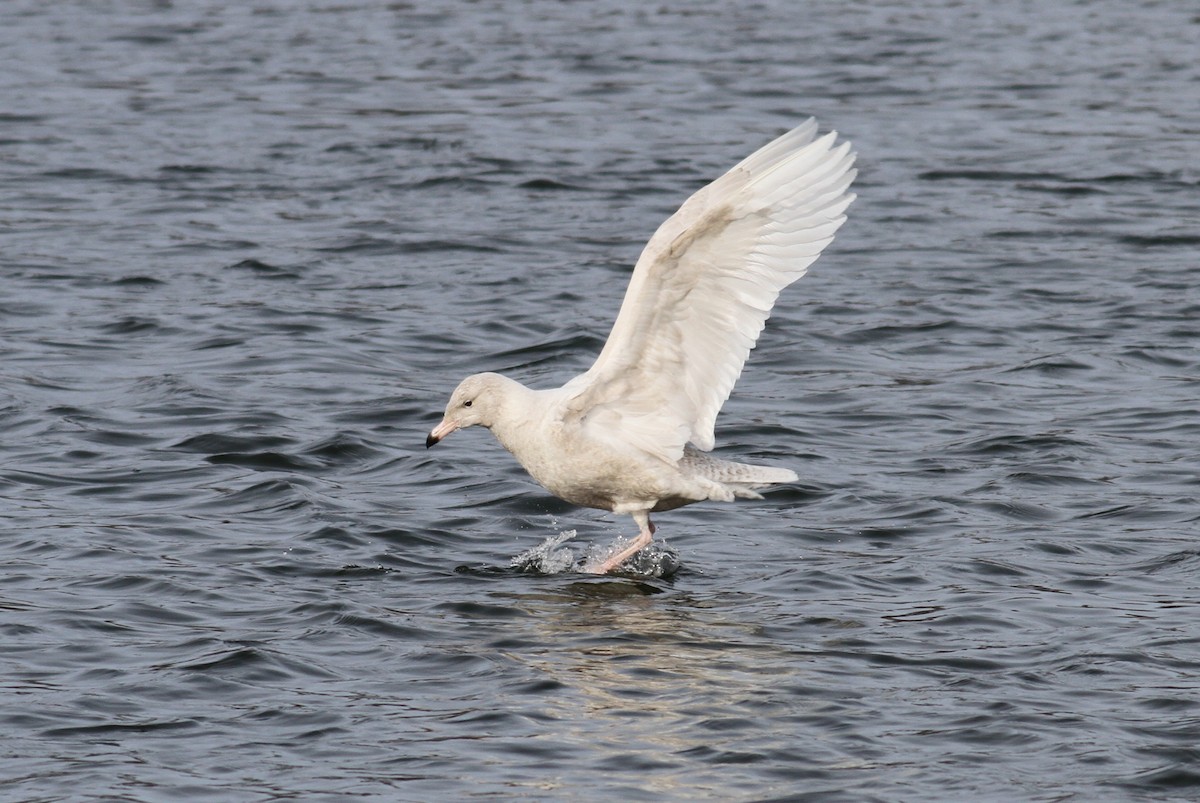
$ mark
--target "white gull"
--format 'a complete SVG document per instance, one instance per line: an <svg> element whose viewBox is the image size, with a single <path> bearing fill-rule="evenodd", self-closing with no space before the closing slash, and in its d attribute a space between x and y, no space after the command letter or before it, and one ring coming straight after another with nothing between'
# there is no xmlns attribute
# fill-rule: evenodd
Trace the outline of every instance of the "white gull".
<svg viewBox="0 0 1200 803"><path fill-rule="evenodd" d="M640 256L610 336L593 366L558 389L533 390L494 372L469 376L453 391L442 420L425 440L428 448L457 429L478 425L488 428L539 484L570 503L632 515L640 530L636 539L591 570L608 573L650 543L655 529L648 515L704 500L762 499L757 489L798 479L795 471L720 460L704 453L714 447L714 424L782 289L803 276L834 236L855 196L847 191L856 173L849 143L836 144L836 132L816 139L817 123L811 119L758 150L715 181L695 193L654 234Z"/></svg>

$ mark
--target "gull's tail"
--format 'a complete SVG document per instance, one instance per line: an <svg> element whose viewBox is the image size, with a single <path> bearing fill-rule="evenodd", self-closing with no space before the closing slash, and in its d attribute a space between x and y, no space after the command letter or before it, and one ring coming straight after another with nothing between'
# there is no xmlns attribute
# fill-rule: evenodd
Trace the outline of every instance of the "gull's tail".
<svg viewBox="0 0 1200 803"><path fill-rule="evenodd" d="M756 499L762 498L755 490L777 483L793 482L799 479L798 475L790 469L752 465L718 459L689 446L685 448L683 456L678 465L683 473L699 476L721 485L736 497Z"/></svg>

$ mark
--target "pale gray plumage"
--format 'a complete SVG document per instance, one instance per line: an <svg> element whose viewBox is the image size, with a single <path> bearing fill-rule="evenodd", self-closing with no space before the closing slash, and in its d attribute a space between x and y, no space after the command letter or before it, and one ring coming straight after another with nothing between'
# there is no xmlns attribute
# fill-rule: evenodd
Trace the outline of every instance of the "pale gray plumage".
<svg viewBox="0 0 1200 803"><path fill-rule="evenodd" d="M648 543L654 528L647 514L707 499L761 498L756 489L798 478L791 470L732 463L703 454L714 446L713 426L782 289L805 274L845 220L844 212L855 197L847 191L855 175L849 143L835 146L836 133L816 138L817 122L810 120L758 150L715 181L695 193L654 234L640 256L609 339L591 368L559 389L532 390L497 374L478 374L464 380L452 395L443 420L428 436L429 447L457 428L486 425L540 484L569 502L633 515L641 530L635 542L596 567L607 572Z"/></svg>

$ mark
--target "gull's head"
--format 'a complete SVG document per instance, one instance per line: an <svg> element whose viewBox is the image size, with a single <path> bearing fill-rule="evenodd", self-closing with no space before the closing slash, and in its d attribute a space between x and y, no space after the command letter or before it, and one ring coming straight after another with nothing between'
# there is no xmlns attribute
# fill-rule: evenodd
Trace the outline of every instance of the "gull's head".
<svg viewBox="0 0 1200 803"><path fill-rule="evenodd" d="M452 393L442 420L427 436L426 448L431 447L455 430L480 425L491 428L507 387L514 382L496 373L482 373L470 376L463 380Z"/></svg>

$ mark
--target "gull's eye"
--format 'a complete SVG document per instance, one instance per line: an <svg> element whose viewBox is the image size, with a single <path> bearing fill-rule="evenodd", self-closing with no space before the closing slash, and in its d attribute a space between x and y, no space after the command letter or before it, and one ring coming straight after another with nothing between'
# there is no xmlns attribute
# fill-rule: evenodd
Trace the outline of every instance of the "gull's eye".
<svg viewBox="0 0 1200 803"><path fill-rule="evenodd" d="M471 400L467 400L463 402L463 406L466 407L471 407L473 403L473 401Z"/></svg>

